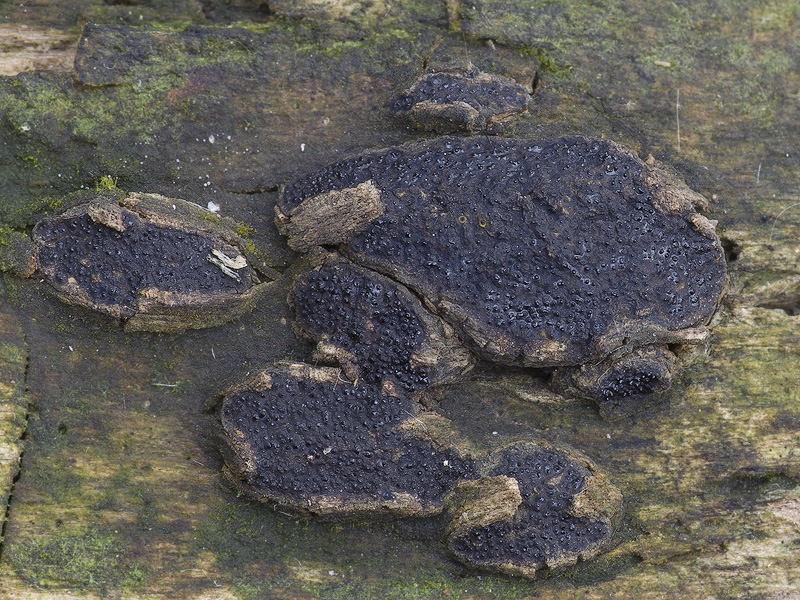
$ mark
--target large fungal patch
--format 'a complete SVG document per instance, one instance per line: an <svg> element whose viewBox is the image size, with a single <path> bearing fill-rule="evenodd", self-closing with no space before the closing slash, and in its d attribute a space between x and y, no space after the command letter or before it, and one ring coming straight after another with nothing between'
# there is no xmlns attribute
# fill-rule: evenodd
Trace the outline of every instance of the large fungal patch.
<svg viewBox="0 0 800 600"><path fill-rule="evenodd" d="M335 250L299 279L291 299L297 314L297 331L317 343L313 360L341 367L336 373L294 365L303 378L275 389L275 371L265 372L262 383L227 397L222 405L231 476L253 496L313 512L346 515L365 510L403 514L446 513L446 542L452 553L467 565L528 577L591 557L610 542L621 503L620 493L589 460L571 451L523 441L484 455L449 431L449 422L416 404L425 388L460 376L472 362L459 343L479 357L504 364L556 368L550 385L561 392L592 398L605 407L667 389L680 366L681 347L701 343L727 283L724 255L712 223L696 211L705 201L652 160L645 162L614 142L576 137L545 141L476 137L446 138L368 153L338 162L286 185L276 208L276 224L294 250ZM444 73L422 81L394 100L394 108L413 122L419 116L437 128L445 121L480 113L467 103L470 76ZM343 418L331 430L355 437L347 447L369 448L367 460L350 456L322 475L316 470L317 450L303 456L305 446L319 447L306 416L296 418L321 402L323 414ZM300 431L302 440L290 442L288 463L263 444L275 436L270 429ZM397 478L397 465L385 460L385 451L407 462L406 477ZM288 468L292 471L291 492L273 489ZM311 378L314 390L289 391ZM370 404L369 419L352 396ZM383 435L394 446L379 446ZM447 83L442 91L430 82ZM334 406L351 409L334 413Z"/></svg>
<svg viewBox="0 0 800 600"><path fill-rule="evenodd" d="M440 449L431 441L409 432L414 429L419 406L406 396L390 396L375 386L364 383L354 384L341 376L341 370L336 368L316 368L301 364L289 364L264 371L254 380L226 395L222 408L222 420L229 448L228 463L233 479L249 493L260 500L275 502L292 509L326 515L353 515L371 512L410 516L433 514L441 511L443 498L454 482L471 472L471 460L462 458L455 449Z"/></svg>
<svg viewBox="0 0 800 600"><path fill-rule="evenodd" d="M532 577L541 569L568 565L596 554L612 537L621 495L588 460L564 450L524 441L483 456L451 443L448 420L426 410L406 394L391 395L376 385L346 381L338 368L289 363L269 368L224 396L221 411L227 474L249 496L296 511L332 517L384 516L425 517L446 511L448 545L455 557L469 566Z"/></svg>
<svg viewBox="0 0 800 600"><path fill-rule="evenodd" d="M301 250L320 243L336 246L351 259L389 275L423 295L479 355L502 363L535 366L577 365L603 358L613 349L641 338L654 343L670 337L670 333L707 324L725 288L724 254L712 224L694 210L704 200L657 166L644 163L629 151L612 142L571 137L545 142L485 137L444 138L403 148L392 148L341 161L287 185L278 207L276 223L289 237L289 245ZM324 218L326 205L342 201L363 217L349 223Z"/></svg>
<svg viewBox="0 0 800 600"><path fill-rule="evenodd" d="M491 453L479 451L453 431L450 421L419 403L419 396L428 386L454 379L472 364L450 328L437 317L426 312L418 298L393 280L330 255L319 257L319 265L298 278L291 300L296 310L298 332L317 343L314 360L339 365L323 367L291 362L270 367L224 395L220 408L227 475L249 496L293 510L332 517L390 516L421 517L447 512L447 542L455 557L470 566L533 577L542 568L555 568L593 555L612 538L620 496L590 462L568 451L527 442L515 444ZM580 494L589 494L588 511L581 507Z"/></svg>

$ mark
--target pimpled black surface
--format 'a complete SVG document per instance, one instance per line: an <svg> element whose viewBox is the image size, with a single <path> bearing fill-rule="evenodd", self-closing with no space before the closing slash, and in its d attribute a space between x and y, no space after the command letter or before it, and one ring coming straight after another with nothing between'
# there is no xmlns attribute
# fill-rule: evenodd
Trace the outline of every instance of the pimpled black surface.
<svg viewBox="0 0 800 600"><path fill-rule="evenodd" d="M393 98L389 105L389 109L398 116L405 114L417 103L427 101L442 105L457 102L463 102L490 115L513 111L523 111L527 106L530 96L524 88L515 82L494 78L490 81L481 81L474 78L476 70L471 76L459 73L441 72L433 73L422 78L409 89Z"/></svg>
<svg viewBox="0 0 800 600"><path fill-rule="evenodd" d="M588 473L584 468L572 462L564 455L549 449L523 450L513 446L504 450L502 460L490 475L505 475L518 479L522 502L512 521L501 521L482 528L474 528L466 535L452 541L451 548L457 555L475 565L485 565L509 563L537 566L563 555L575 556L606 537L608 531L606 525L581 517L575 517L568 514L574 495L583 490Z"/></svg>
<svg viewBox="0 0 800 600"><path fill-rule="evenodd" d="M664 387L664 383L659 375L658 368L649 371L640 368L619 368L604 379L598 395L598 400L603 402L631 396L648 394L660 390Z"/></svg>
<svg viewBox="0 0 800 600"><path fill-rule="evenodd" d="M227 425L243 433L251 448L257 464L257 475L247 484L267 495L285 495L296 499L300 507L312 495L339 495L345 502L348 495L370 495L379 500L391 500L397 492L410 493L425 501L440 502L454 482L473 472L472 461L462 459L452 450L442 451L429 442L409 438L397 430L397 426L412 415L411 401L403 398L381 396L374 387L346 382L324 383L275 372L271 389L263 392L244 391L226 399L222 416Z"/></svg>
<svg viewBox="0 0 800 600"><path fill-rule="evenodd" d="M305 198L371 180L381 191L388 210L364 231L351 237L345 250L355 259L390 273L435 302L444 298L472 317L487 337L511 335L520 346L545 338L566 344L569 362L577 364L597 354L597 340L609 330L614 320L632 320L639 311L649 312L646 323L674 330L704 323L714 311L725 282L724 258L719 244L697 232L682 216L664 214L655 208L651 191L645 186L643 165L637 160L619 152L607 142L576 137L543 142L485 137L443 138L406 149L394 148L342 161L287 185L281 207L286 213Z"/></svg>
<svg viewBox="0 0 800 600"><path fill-rule="evenodd" d="M241 281L226 275L207 259L213 248L212 244L203 236L145 224L128 211L124 211L126 230L121 232L94 221L86 214L66 219L43 220L35 231L40 241L37 258L40 269L53 272L53 284L58 288L63 286L73 277L95 303L102 305L117 305L133 310L139 291L150 288L179 293L224 291L243 292L251 286L251 270L249 266L238 271Z"/></svg>
<svg viewBox="0 0 800 600"><path fill-rule="evenodd" d="M405 391L411 392L429 385L427 370L423 367L411 368L411 356L420 346L424 338L424 326L410 305L414 300L400 293L397 283L375 273L347 265L333 265L312 271L299 280L295 288L295 307L298 323L309 336L318 341L326 334L329 341L353 354L361 370L360 378L364 383L377 384L387 380L395 382Z"/></svg>

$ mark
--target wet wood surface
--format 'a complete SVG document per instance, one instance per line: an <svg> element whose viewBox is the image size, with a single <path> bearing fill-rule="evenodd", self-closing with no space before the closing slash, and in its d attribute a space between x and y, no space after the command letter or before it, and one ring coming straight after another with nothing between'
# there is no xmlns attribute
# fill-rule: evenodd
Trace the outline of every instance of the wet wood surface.
<svg viewBox="0 0 800 600"><path fill-rule="evenodd" d="M63 198L81 187L158 193L209 205L239 222L266 265L283 273L259 307L220 327L175 334L124 333L112 319L59 302L41 282L3 274L0 284L0 508L10 498L0 549L0 598L670 598L674 597L791 598L800 584L800 334L800 164L797 159L799 74L797 2L638 3L424 2L241 2L113 5L63 2L1 8L7 31L36 30L22 45L40 56L26 61L7 49L0 58L0 132L0 245L69 202ZM330 523L293 517L240 497L222 476L213 401L223 390L277 360L308 360L312 348L295 337L286 295L299 264L271 223L279 184L348 155L421 138L394 120L384 103L432 64L469 60L483 70L537 84L529 114L508 127L506 135L544 139L567 134L605 136L668 165L707 199L729 259L730 291L713 323L708 353L688 369L663 398L604 416L591 404L556 397L528 372L480 367L468 381L435 392L435 405L474 445L524 437L572 446L590 457L622 492L626 509L612 549L596 559L534 583L470 572L450 560L436 538L437 522ZM40 61L54 48L77 53L74 61Z"/></svg>

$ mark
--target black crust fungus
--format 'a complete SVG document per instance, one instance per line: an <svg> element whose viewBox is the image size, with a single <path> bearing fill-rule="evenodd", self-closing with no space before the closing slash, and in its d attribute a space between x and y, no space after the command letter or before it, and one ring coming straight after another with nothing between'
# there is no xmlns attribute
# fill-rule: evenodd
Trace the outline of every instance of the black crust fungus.
<svg viewBox="0 0 800 600"><path fill-rule="evenodd" d="M620 506L620 495L589 461L567 451L524 441L484 455L452 432L449 420L421 406L416 394L452 372L447 347L430 341L441 338L447 326L424 310L419 300L399 283L331 255L316 256L322 263L299 278L290 299L295 308L299 333L318 342L315 358L340 365L325 368L301 363L287 363L271 367L224 395L220 407L227 476L249 496L299 512L331 517L430 516L445 512L446 543L457 559L472 567L532 577L544 567L554 569L594 555L613 536L613 521ZM448 367L423 358L429 369L416 364L425 354L435 356Z"/></svg>
<svg viewBox="0 0 800 600"><path fill-rule="evenodd" d="M577 395L590 398L597 402L602 414L607 415L615 414L620 415L640 405L648 396L662 392L669 388L675 375L679 368L679 358L667 348L656 346L642 346L621 357L610 357L605 360L576 367L556 370L551 381L552 388L566 395Z"/></svg>
<svg viewBox="0 0 800 600"><path fill-rule="evenodd" d="M630 396L651 394L663 386L662 379L654 369L643 370L639 368L622 368L616 370L603 381L599 389L598 400L602 402L611 401L615 398L626 398Z"/></svg>
<svg viewBox="0 0 800 600"><path fill-rule="evenodd" d="M392 98L389 103L390 111L409 126L423 130L444 133L488 131L494 133L500 132L503 121L526 110L531 97L528 89L511 79L482 72L471 64L463 67L453 67L436 70L419 78L411 87Z"/></svg>
<svg viewBox="0 0 800 600"><path fill-rule="evenodd" d="M632 152L610 141L573 137L544 142L486 137L443 138L403 148L392 148L341 161L286 185L276 213L278 227L287 232L287 224L323 194L369 185L380 192L380 204L369 224L360 223L356 231L337 231L339 249L354 261L394 277L423 296L479 356L502 363L535 366L577 365L604 358L615 348L668 339L675 344L683 330L705 326L715 310L726 285L724 253L711 223L694 210L704 200L657 165L642 162ZM304 232L290 231L289 244L302 245ZM325 219L319 219L310 229L326 229Z"/></svg>
<svg viewBox="0 0 800 600"><path fill-rule="evenodd" d="M221 413L226 442L229 476L247 492L259 500L276 502L290 509L325 515L387 514L417 516L441 512L444 496L455 482L474 472L471 459L461 457L456 450L440 448L432 442L408 433L408 422L412 425L419 406L406 397L383 395L377 386L362 383L354 384L342 378L337 368L314 368L297 363L266 370L256 380L226 394Z"/></svg>
<svg viewBox="0 0 800 600"><path fill-rule="evenodd" d="M350 379L409 394L433 385L457 379L472 366L472 359L448 325L424 309L420 301L403 286L374 272L345 263L324 265L305 274L297 281L292 298L300 334L318 342L315 358L319 361L341 365Z"/></svg>
<svg viewBox="0 0 800 600"><path fill-rule="evenodd" d="M610 537L618 503L620 499L618 491L607 483L603 477L595 475L589 462L554 449L529 443L522 443L504 449L489 458L490 468L484 469L490 477L503 476L513 478L519 487L518 505L513 513L488 524L476 526L463 522L469 520L469 514L450 514L451 522L448 544L455 556L467 564L512 574L532 575L544 568L555 569L593 555ZM582 495L605 496L604 501L585 511L580 499Z"/></svg>
<svg viewBox="0 0 800 600"><path fill-rule="evenodd" d="M297 364L271 368L225 397L222 408L228 474L255 498L314 513L345 516L367 513L422 516L444 511L446 543L455 556L467 565L528 577L590 558L611 540L622 495L591 462L572 451L531 442L518 442L485 455L449 432L450 422L419 405L419 391L459 375L471 365L469 357L452 360L459 341L478 356L502 364L554 368L551 386L564 393L592 398L603 407L668 389L688 346L701 344L727 284L723 249L710 221L697 212L705 201L653 160L644 161L614 142L575 137L546 141L475 137L442 138L346 159L285 185L276 209L276 223L292 248L302 252L321 246L338 253L314 252L324 260L298 279L291 299L297 314L297 332L317 342L314 360L338 366L321 368ZM423 95L451 93L442 106L470 108L460 79L451 73L419 84L392 104L398 114L437 104Z"/></svg>
<svg viewBox="0 0 800 600"><path fill-rule="evenodd" d="M60 216L44 219L34 228L33 237L37 270L63 300L88 307L127 321L131 329L173 330L214 325L236 315L253 297L260 281L257 274L236 244L235 235L221 236L209 228L208 221L192 215L201 209L186 202L153 195L133 195L120 201L99 198L75 207ZM146 208L141 214L134 209L140 204Z"/></svg>
<svg viewBox="0 0 800 600"><path fill-rule="evenodd" d="M205 236L141 224L140 220L128 211L124 211L126 228L124 232L117 231L103 224L94 222L87 214L68 219L44 221L36 231L41 243L38 254L40 268L53 272L53 285L58 286L66 285L70 278L74 278L92 300L100 305L119 306L122 314L128 316L133 314L138 296L144 289L151 288L180 293L203 291L243 292L252 284L247 273L234 277L227 275L215 264L209 261L214 246Z"/></svg>
<svg viewBox="0 0 800 600"><path fill-rule="evenodd" d="M419 300L399 283L331 255L321 255L319 265L298 278L290 300L296 310L299 333L318 342L315 359L323 358L340 366L319 367L297 362L272 366L224 395L220 407L226 475L249 496L296 511L330 517L431 516L446 511L447 543L455 557L469 566L533 577L542 567L556 568L593 555L610 540L614 530L612 523L620 504L619 494L587 460L573 457L567 452L527 441L482 456L451 431L451 422L419 404L416 394L433 383L454 376L452 367L469 358L458 345L442 345L448 327L424 309ZM581 511L575 498L592 490L588 511Z"/></svg>
<svg viewBox="0 0 800 600"><path fill-rule="evenodd" d="M473 567L533 577L544 567L555 569L593 556L612 536L621 497L588 460L567 451L523 441L478 458L468 451L450 446L425 425L425 411L406 395L386 395L379 386L343 380L337 368L288 363L268 369L224 396L221 407L226 473L242 491L258 500L273 503L295 511L331 517L386 516L423 517L445 512L447 544L457 559ZM439 419L439 426L450 427L445 418L428 415L428 425Z"/></svg>

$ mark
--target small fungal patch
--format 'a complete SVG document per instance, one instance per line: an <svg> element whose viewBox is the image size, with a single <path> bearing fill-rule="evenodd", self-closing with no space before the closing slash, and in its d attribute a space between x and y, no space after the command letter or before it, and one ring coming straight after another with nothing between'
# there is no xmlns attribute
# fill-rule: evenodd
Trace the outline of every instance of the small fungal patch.
<svg viewBox="0 0 800 600"><path fill-rule="evenodd" d="M297 329L301 335L318 342L314 358L322 363L341 365L350 379L412 394L429 386L456 380L472 367L474 360L462 345L451 327L425 309L419 299L403 286L372 271L338 260L331 256L327 263L305 274L298 280L292 299L297 317Z"/></svg>
<svg viewBox="0 0 800 600"><path fill-rule="evenodd" d="M123 198L98 195L60 215L42 220L33 230L33 255L36 273L47 281L58 296L66 302L86 306L125 321L127 328L162 331L215 325L241 313L257 296L263 285L241 248L237 235L221 221L210 221L201 208L183 201L144 194L132 194Z"/></svg>
<svg viewBox="0 0 800 600"><path fill-rule="evenodd" d="M638 402L650 395L662 392L669 388L676 373L680 372L680 361L676 354L664 347L656 346L645 346L636 349L621 357L612 356L598 363L589 363L577 367L556 369L551 382L552 387L566 395L579 395L591 397L599 404L602 412L607 413Z"/></svg>
<svg viewBox="0 0 800 600"><path fill-rule="evenodd" d="M441 133L470 132L483 132L500 133L504 122L516 115L526 111L531 98L530 90L511 79L479 71L475 66L469 64L462 67L451 67L435 70L419 78L411 87L394 97L389 104L391 112L409 126L426 131L435 131Z"/></svg>
<svg viewBox="0 0 800 600"><path fill-rule="evenodd" d="M490 456L483 467L488 480L512 480L519 491L519 498L512 496L505 502L494 500L487 505L482 504L482 495L474 493L475 483L469 483L469 502L460 501L466 487L457 488L448 500L451 520L448 530L448 544L452 552L465 563L514 575L533 576L542 568L555 569L591 557L609 538L621 498L619 493L587 460L556 449L529 443L520 443L508 447ZM505 516L486 522L484 512L505 504L515 508ZM593 496L594 502L588 505L581 498Z"/></svg>

